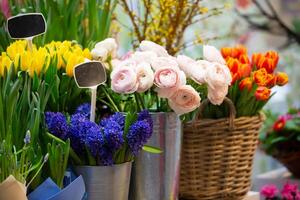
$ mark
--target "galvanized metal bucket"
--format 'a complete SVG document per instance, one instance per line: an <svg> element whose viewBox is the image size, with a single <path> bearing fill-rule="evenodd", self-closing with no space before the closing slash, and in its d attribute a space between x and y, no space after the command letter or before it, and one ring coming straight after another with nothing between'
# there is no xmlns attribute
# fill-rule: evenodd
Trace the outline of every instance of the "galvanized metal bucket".
<svg viewBox="0 0 300 200"><path fill-rule="evenodd" d="M147 152L141 151L133 164L129 200L174 200L178 199L180 164L180 158L182 138L182 125L178 116L174 113L151 113L154 123L153 134L147 145L158 147L164 152L160 154L152 154Z"/></svg>
<svg viewBox="0 0 300 200"><path fill-rule="evenodd" d="M82 175L84 179L87 193L87 200L127 200L128 198L130 179L131 172L132 162L128 162L122 164L110 166L79 166L75 167L75 170L78 175Z"/></svg>

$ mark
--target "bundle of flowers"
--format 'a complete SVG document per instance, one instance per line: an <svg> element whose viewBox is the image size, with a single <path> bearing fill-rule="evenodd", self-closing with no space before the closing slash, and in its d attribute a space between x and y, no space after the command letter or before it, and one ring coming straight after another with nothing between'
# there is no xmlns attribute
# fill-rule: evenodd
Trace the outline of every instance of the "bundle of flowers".
<svg viewBox="0 0 300 200"><path fill-rule="evenodd" d="M72 150L73 149L70 155L73 162L77 165L112 165L132 161L134 157L144 146L152 134L153 124L150 114L146 109L137 114L132 114L128 113L126 117L120 113L116 113L108 117L101 119L98 124L90 121L89 118L90 104L84 104L79 106L75 113L69 117L59 112L47 112L45 115L46 122L48 130L53 136L65 141L69 139Z"/></svg>
<svg viewBox="0 0 300 200"><path fill-rule="evenodd" d="M90 59L91 57L90 53L88 49L82 49L79 45L75 43L70 41L58 42L52 42L42 47L37 48L35 45L32 50L29 49L25 40L21 40L13 43L7 48L6 52L2 52L0 59L0 75L3 76L6 68L7 72L13 65L17 69L27 72L32 78L35 73L38 77L42 73L46 73L46 72L50 65L54 65L58 70L62 68L67 75L71 77L73 76L73 69L75 65L84 62L85 59Z"/></svg>
<svg viewBox="0 0 300 200"><path fill-rule="evenodd" d="M232 81L228 96L234 103L236 107L237 111L237 116L252 116L257 114L263 107L268 101L272 95L271 89L277 85L282 86L288 83L288 75L283 72L275 72L279 60L279 56L277 52L273 51L268 51L265 53L253 53L251 60L247 53L247 49L242 46L237 46L232 48L226 47L221 49L222 54L231 72L232 77Z"/></svg>
<svg viewBox="0 0 300 200"><path fill-rule="evenodd" d="M138 110L148 109L154 112L164 112L175 111L179 116L193 111L200 106L200 95L203 90L195 90L199 87L202 88L203 83L208 83L209 87L208 96L214 104L218 105L222 103L227 93L231 80L230 72L226 66L220 52L215 48L211 46L206 46L205 51L205 60L194 61L186 56L180 56L176 57L169 55L167 51L161 46L150 41L142 41L137 51L128 53L123 56L118 58L116 54L117 43L110 38L96 44L94 49L91 52L93 59L99 60L107 62L107 70L110 75L110 81L107 83L111 90L106 88L105 94L109 96L107 104L116 111L126 111L132 109L133 105ZM218 57L213 56L217 53ZM112 93L118 93L118 95Z"/></svg>
<svg viewBox="0 0 300 200"><path fill-rule="evenodd" d="M269 200L300 200L300 192L297 184L288 183L287 182L279 192L279 190L276 186L272 184L263 186L260 192L264 199Z"/></svg>
<svg viewBox="0 0 300 200"><path fill-rule="evenodd" d="M299 110L295 109L291 109L289 112L283 115L279 115L271 112L266 112L267 119L261 132L260 136L260 140L262 148L269 154L275 156L280 156L285 155L289 153L296 152L300 152L300 114Z"/></svg>

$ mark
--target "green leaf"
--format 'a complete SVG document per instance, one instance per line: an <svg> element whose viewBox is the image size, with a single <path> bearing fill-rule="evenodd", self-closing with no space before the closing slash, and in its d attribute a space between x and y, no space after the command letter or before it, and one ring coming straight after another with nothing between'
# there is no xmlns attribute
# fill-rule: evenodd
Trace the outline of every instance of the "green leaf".
<svg viewBox="0 0 300 200"><path fill-rule="evenodd" d="M144 145L142 148L144 151L155 154L159 154L163 152L160 148L155 147L147 145Z"/></svg>

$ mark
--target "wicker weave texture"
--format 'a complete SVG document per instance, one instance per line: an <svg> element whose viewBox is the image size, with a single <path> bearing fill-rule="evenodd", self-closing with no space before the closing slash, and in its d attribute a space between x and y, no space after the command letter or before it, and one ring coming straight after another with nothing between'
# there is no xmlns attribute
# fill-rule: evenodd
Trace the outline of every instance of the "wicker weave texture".
<svg viewBox="0 0 300 200"><path fill-rule="evenodd" d="M252 117L243 117L232 119L226 118L214 120L210 119L202 119L189 123L184 124L184 129L181 166L180 189L180 195L182 199L209 200L242 200L251 187L251 172L254 153L258 142L258 133L262 123L261 115Z"/></svg>

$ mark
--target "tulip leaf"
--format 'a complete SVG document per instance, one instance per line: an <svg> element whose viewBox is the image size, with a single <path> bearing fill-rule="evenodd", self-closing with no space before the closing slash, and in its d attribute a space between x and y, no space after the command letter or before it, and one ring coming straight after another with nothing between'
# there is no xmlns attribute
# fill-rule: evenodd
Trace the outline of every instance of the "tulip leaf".
<svg viewBox="0 0 300 200"><path fill-rule="evenodd" d="M147 145L144 145L142 148L144 151L155 154L159 154L163 152L160 148L155 147Z"/></svg>

